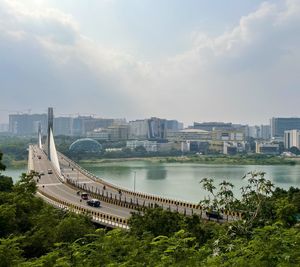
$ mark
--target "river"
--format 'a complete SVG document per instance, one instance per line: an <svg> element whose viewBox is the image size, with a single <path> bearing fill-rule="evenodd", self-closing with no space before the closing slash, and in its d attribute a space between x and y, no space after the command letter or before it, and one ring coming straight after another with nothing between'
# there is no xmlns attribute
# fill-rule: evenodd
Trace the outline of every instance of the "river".
<svg viewBox="0 0 300 267"><path fill-rule="evenodd" d="M82 166L98 176L110 182L133 190L134 186L134 176L136 176L135 186L136 191L145 192L162 196L195 202L199 202L206 194L199 183L202 178L214 178L217 185L225 179L234 184L234 192L239 196L240 192L239 188L247 183L241 178L247 173L251 171L261 171L266 172L266 178L270 179L276 186L286 189L292 186L295 187L300 187L300 165L291 166L285 165L213 165L186 163L155 163L148 161L125 161L118 162L91 164L86 164Z"/></svg>
<svg viewBox="0 0 300 267"><path fill-rule="evenodd" d="M292 186L295 187L300 187L300 165L291 166L285 165L213 165L186 163L164 163L145 161L120 161L122 162L99 163L86 164L81 165L96 175L110 182L132 190L134 189L134 176L136 176L135 183L136 191L144 192L172 198L190 201L197 203L206 195L199 182L203 178L214 178L216 185L225 179L233 183L235 187L234 192L239 195L239 188L245 184L245 181L241 179L245 174L251 171L262 171L266 172L266 178L270 179L276 186L286 189ZM22 172L26 172L25 168L19 169L9 169L2 174L13 177L16 182Z"/></svg>

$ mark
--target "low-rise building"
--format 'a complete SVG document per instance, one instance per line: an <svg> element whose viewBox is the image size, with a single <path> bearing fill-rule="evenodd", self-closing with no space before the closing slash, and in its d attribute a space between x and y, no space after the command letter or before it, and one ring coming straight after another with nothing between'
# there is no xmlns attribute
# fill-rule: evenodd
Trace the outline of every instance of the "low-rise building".
<svg viewBox="0 0 300 267"><path fill-rule="evenodd" d="M131 140L126 142L126 147L132 149L132 150L138 147L143 147L145 148L147 152L157 152L158 150L157 142L156 141L140 140Z"/></svg>
<svg viewBox="0 0 300 267"><path fill-rule="evenodd" d="M245 150L245 142L224 142L223 147L223 154L230 155L234 155L238 153L243 153Z"/></svg>
<svg viewBox="0 0 300 267"><path fill-rule="evenodd" d="M184 130L177 131L173 131L167 132L167 139L170 141L178 141L176 142L185 141L207 141L212 139L211 134L211 132L199 129L182 129Z"/></svg>
<svg viewBox="0 0 300 267"><path fill-rule="evenodd" d="M276 144L268 142L256 142L256 153L260 154L271 155L278 155L280 153L280 149L279 144Z"/></svg>

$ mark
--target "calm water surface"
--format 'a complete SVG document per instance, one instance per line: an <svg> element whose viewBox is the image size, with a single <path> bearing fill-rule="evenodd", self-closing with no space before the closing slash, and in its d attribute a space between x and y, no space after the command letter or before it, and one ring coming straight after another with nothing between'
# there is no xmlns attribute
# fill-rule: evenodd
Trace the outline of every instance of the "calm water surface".
<svg viewBox="0 0 300 267"><path fill-rule="evenodd" d="M147 161L125 161L119 162L89 164L81 165L96 175L114 184L133 190L134 184L134 173L136 173L136 191L145 192L162 196L196 202L202 199L206 194L202 189L199 182L202 178L206 177L215 179L216 183L220 183L222 180L227 179L235 185L234 191L239 195L239 188L246 183L240 178L250 171L263 171L267 173L266 177L272 181L276 186L287 189L291 186L300 187L300 165L291 166L285 165L271 165L267 166L255 165L214 165L183 163L154 163ZM8 169L1 174L13 177L14 182L18 180L22 172L26 172L26 168L19 168L17 169Z"/></svg>
<svg viewBox="0 0 300 267"><path fill-rule="evenodd" d="M20 168L8 168L3 172L0 173L3 175L5 175L13 178L14 183L15 182L19 180L22 173L26 173L27 172L27 168L26 167L22 167Z"/></svg>
<svg viewBox="0 0 300 267"><path fill-rule="evenodd" d="M247 172L254 171L263 171L267 173L266 177L272 181L276 186L287 189L291 186L300 187L300 165L291 166L285 165L271 165L267 166L255 165L214 165L183 163L154 163L147 161L124 161L120 162L89 164L82 165L87 169L96 175L110 182L121 186L133 190L134 186L134 176L136 172L136 191L145 192L162 196L196 202L202 199L206 194L202 189L199 182L202 178L206 177L215 179L216 183L219 183L225 179L233 183L235 187L234 192L239 194L239 188L245 184L245 181L241 179Z"/></svg>

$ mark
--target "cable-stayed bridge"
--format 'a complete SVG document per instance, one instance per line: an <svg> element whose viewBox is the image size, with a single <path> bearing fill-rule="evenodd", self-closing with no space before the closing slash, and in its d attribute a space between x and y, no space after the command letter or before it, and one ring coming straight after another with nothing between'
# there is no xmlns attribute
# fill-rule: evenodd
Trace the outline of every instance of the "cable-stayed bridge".
<svg viewBox="0 0 300 267"><path fill-rule="evenodd" d="M128 228L128 220L133 212L138 210L142 211L146 208L151 208L157 206L176 212L179 212L188 216L195 214L207 219L205 212L200 205L196 204L134 191L111 184L89 172L61 153L56 150L55 142L53 134L53 108L48 108L48 133L46 143L42 145L41 129L39 127L38 136L38 144L29 146L28 171L34 171L44 175L36 176L38 188L38 196L42 197L44 200L58 208L70 210L79 213L89 214L94 222L111 227ZM83 200L78 193L79 191L88 193L89 197L100 200L101 206L97 208L87 205L86 200ZM223 211L223 221L234 220L240 217L241 213L227 211Z"/></svg>

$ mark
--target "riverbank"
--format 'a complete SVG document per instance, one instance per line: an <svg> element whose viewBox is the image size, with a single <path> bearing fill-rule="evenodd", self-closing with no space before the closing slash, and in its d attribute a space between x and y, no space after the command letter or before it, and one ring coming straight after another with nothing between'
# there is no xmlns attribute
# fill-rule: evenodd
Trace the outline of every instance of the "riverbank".
<svg viewBox="0 0 300 267"><path fill-rule="evenodd" d="M153 157L125 158L103 159L84 160L80 160L79 163L85 164L102 163L119 162L136 161L146 161L156 163L184 163L207 164L213 164L236 165L293 165L300 164L300 158L287 158L275 156L249 155L235 156L211 156L201 155L199 156L194 156L172 157Z"/></svg>
<svg viewBox="0 0 300 267"><path fill-rule="evenodd" d="M26 168L28 163L28 161L26 160L12 160L6 161L5 159L3 160L5 167L6 165L6 168L18 169L22 168Z"/></svg>

